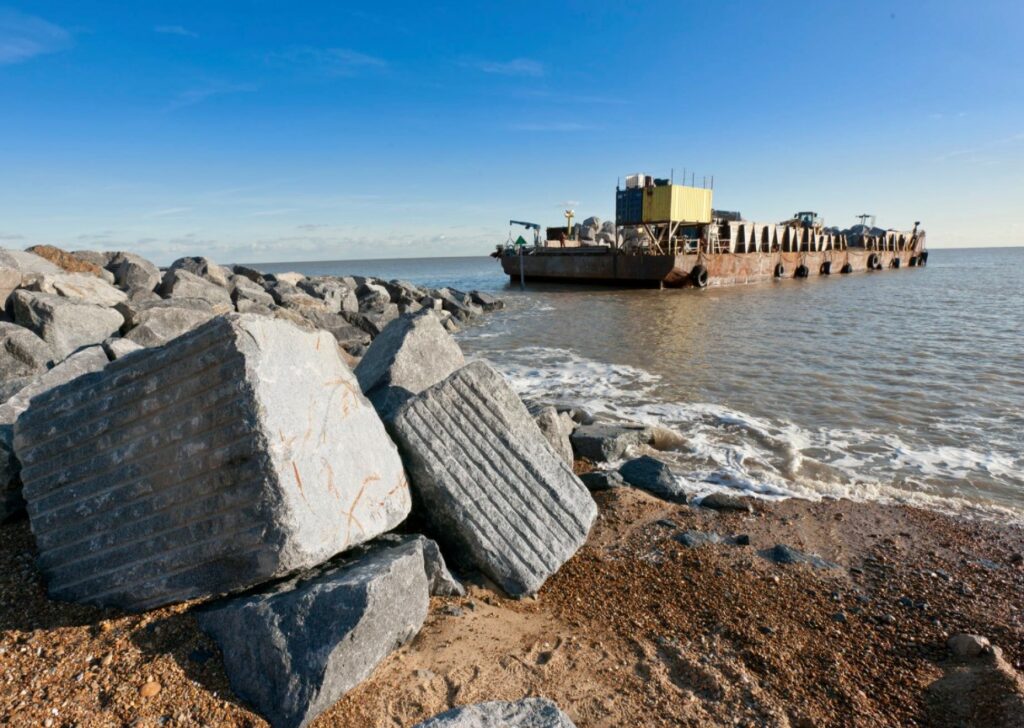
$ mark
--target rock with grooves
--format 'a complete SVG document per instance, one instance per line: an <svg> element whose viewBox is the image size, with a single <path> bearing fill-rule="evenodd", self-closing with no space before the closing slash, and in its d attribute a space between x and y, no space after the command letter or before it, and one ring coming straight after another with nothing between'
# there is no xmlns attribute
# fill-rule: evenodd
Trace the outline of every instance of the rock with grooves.
<svg viewBox="0 0 1024 728"><path fill-rule="evenodd" d="M0 521L22 510L23 506L19 476L20 464L14 453L14 425L19 415L27 409L31 398L85 374L101 370L108 364L108 357L101 346L83 348L50 369L39 374L30 380L15 394L0 406Z"/></svg>
<svg viewBox="0 0 1024 728"><path fill-rule="evenodd" d="M447 547L469 560L514 598L533 594L584 542L598 511L588 491L547 442L520 399L499 374L483 361L473 362L406 402L398 411L390 427L402 451L429 531Z"/></svg>
<svg viewBox="0 0 1024 728"><path fill-rule="evenodd" d="M666 500L678 503L687 503L687 495L668 465L650 456L643 456L624 463L619 470L620 475L630 485L636 488L641 489Z"/></svg>
<svg viewBox="0 0 1024 728"><path fill-rule="evenodd" d="M57 359L63 359L80 347L97 344L119 331L124 319L118 311L79 300L50 294L18 290L10 296L16 323L31 329L50 345Z"/></svg>
<svg viewBox="0 0 1024 728"><path fill-rule="evenodd" d="M554 702L544 698L524 698L515 702L495 701L476 704L452 709L420 723L412 728L575 728L574 723L557 706Z"/></svg>
<svg viewBox="0 0 1024 728"><path fill-rule="evenodd" d="M646 426L610 423L594 423L576 428L571 437L572 446L577 456L584 457L594 461L609 461L621 458L631 446L650 443L653 435L651 429Z"/></svg>
<svg viewBox="0 0 1024 728"><path fill-rule="evenodd" d="M412 540L404 544L377 546L339 565L329 564L265 591L227 599L196 611L198 625L220 645L226 672L234 693L251 704L276 728L303 728L368 676L382 659L417 635L428 612L428 586L420 541Z"/></svg>
<svg viewBox="0 0 1024 728"><path fill-rule="evenodd" d="M410 511L409 491L397 451L327 332L307 333L287 323L263 317L234 314L213 320L171 343L114 361L103 372L81 378L36 398L16 424L15 451L21 463L25 497L39 552L38 564L54 598L139 610L183 600L240 589L316 565L352 546L394 528Z"/></svg>
<svg viewBox="0 0 1024 728"><path fill-rule="evenodd" d="M355 371L362 390L371 401L385 421L390 420L399 406L412 396L443 380L466 363L458 345L442 327L431 311L418 315L399 318L389 324L372 342Z"/></svg>

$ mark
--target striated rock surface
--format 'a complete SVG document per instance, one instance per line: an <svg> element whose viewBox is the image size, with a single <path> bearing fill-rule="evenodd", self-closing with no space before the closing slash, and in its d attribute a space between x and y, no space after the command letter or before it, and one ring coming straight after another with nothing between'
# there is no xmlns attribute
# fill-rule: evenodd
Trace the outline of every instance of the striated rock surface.
<svg viewBox="0 0 1024 728"><path fill-rule="evenodd" d="M403 404L390 426L405 458L413 485L431 534L472 562L513 597L532 595L584 542L598 510L585 487L551 447L517 395L497 372L483 362L473 362Z"/></svg>
<svg viewBox="0 0 1024 728"><path fill-rule="evenodd" d="M15 441L32 528L39 547L39 563L53 597L138 610L195 597L237 590L319 564L333 555L395 527L410 511L409 491L397 452L328 334L303 332L286 323L263 317L238 315L216 319L165 346L137 353L111 363L104 372L81 378L36 398L17 422Z"/></svg>

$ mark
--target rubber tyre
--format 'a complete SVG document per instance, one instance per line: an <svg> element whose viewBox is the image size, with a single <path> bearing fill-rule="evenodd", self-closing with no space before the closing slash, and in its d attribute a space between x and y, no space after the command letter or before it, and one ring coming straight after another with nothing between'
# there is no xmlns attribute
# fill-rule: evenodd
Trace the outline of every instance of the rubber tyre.
<svg viewBox="0 0 1024 728"><path fill-rule="evenodd" d="M849 274L853 272L853 267L851 263L846 263L841 269L841 274Z"/></svg>
<svg viewBox="0 0 1024 728"><path fill-rule="evenodd" d="M911 256L908 262L909 267L915 267L917 266L917 262L918 260L916 256Z"/></svg>
<svg viewBox="0 0 1024 728"><path fill-rule="evenodd" d="M831 261L826 261L821 264L819 275L831 275Z"/></svg>
<svg viewBox="0 0 1024 728"><path fill-rule="evenodd" d="M807 278L809 275L809 268L805 265L801 264L801 265L797 267L794 274L796 278Z"/></svg>
<svg viewBox="0 0 1024 728"><path fill-rule="evenodd" d="M928 256L928 252L922 252L918 258L918 266L924 266L927 264Z"/></svg>
<svg viewBox="0 0 1024 728"><path fill-rule="evenodd" d="M880 266L879 257L876 253L872 253L868 259L867 266L869 270L877 270Z"/></svg>
<svg viewBox="0 0 1024 728"><path fill-rule="evenodd" d="M775 267L773 274L774 278L782 278L785 273L785 269L782 263L778 263Z"/></svg>
<svg viewBox="0 0 1024 728"><path fill-rule="evenodd" d="M705 266L701 265L697 265L691 270L690 275L691 280L694 286L698 288L705 288L708 286L709 278L709 274Z"/></svg>
<svg viewBox="0 0 1024 728"><path fill-rule="evenodd" d="M894 257L889 266L894 269L899 269L901 266L901 259L897 257Z"/></svg>

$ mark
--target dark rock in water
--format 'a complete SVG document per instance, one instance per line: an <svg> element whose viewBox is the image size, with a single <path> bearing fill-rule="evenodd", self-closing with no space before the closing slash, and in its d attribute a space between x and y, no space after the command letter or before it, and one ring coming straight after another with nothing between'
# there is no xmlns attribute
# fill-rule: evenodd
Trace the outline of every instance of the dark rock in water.
<svg viewBox="0 0 1024 728"><path fill-rule="evenodd" d="M620 467L619 472L623 479L630 485L672 502L681 503L687 503L687 495L669 466L665 463L649 456L643 456L627 462Z"/></svg>
<svg viewBox="0 0 1024 728"><path fill-rule="evenodd" d="M619 487L625 487L627 484L622 477L617 471L594 471L581 475L580 478L583 483L590 491L594 492L613 489Z"/></svg>
<svg viewBox="0 0 1024 728"><path fill-rule="evenodd" d="M541 431L558 454L571 466L573 462L573 451L570 438L576 424L566 415L559 414L554 407L548 406L535 413L534 417Z"/></svg>
<svg viewBox="0 0 1024 728"><path fill-rule="evenodd" d="M629 447L650 443L652 436L650 428L640 425L605 423L594 423L576 428L572 435L571 440L576 455L595 461L606 461L615 460L622 457Z"/></svg>
<svg viewBox="0 0 1024 728"><path fill-rule="evenodd" d="M14 442L33 531L39 550L38 565L54 598L136 610L241 589L308 568L397 526L410 513L410 493L397 451L327 332L308 333L275 319L237 314L218 318L164 346L135 353L36 397L17 421Z"/></svg>
<svg viewBox="0 0 1024 728"><path fill-rule="evenodd" d="M16 393L0 406L0 521L21 512L24 506L21 492L20 463L15 454L14 441L14 426L17 419L29 406L32 398L85 374L103 369L109 362L108 356L100 345L81 349L50 369L34 376Z"/></svg>
<svg viewBox="0 0 1024 728"><path fill-rule="evenodd" d="M355 371L360 386L385 421L392 419L399 406L412 396L445 379L466 363L458 345L442 327L433 313L428 311L418 315L398 318L390 323L372 342Z"/></svg>
<svg viewBox="0 0 1024 728"><path fill-rule="evenodd" d="M598 512L592 497L565 462L554 452L519 398L500 375L481 360L465 366L441 382L408 400L397 412L390 428L401 450L429 532L455 553L462 554L514 598L533 594L582 545Z"/></svg>
<svg viewBox="0 0 1024 728"><path fill-rule="evenodd" d="M577 405L560 403L555 403L556 410L561 414L567 414L577 425L590 425L596 423L596 418L591 412L584 408Z"/></svg>
<svg viewBox="0 0 1024 728"><path fill-rule="evenodd" d="M496 701L460 707L445 712L418 724L412 728L575 728L574 723L550 700L543 698L524 698L516 702Z"/></svg>
<svg viewBox="0 0 1024 728"><path fill-rule="evenodd" d="M71 298L50 294L19 290L12 293L10 299L13 309L15 322L32 330L50 346L57 361L63 359L81 347L97 344L119 331L124 321L123 316L116 310Z"/></svg>
<svg viewBox="0 0 1024 728"><path fill-rule="evenodd" d="M428 612L428 587L419 540L398 545L378 546L340 565L328 564L268 590L223 600L195 612L200 627L214 638L223 653L225 670L234 693L254 706L276 728L302 728L366 678L386 656L413 638L419 631Z"/></svg>
<svg viewBox="0 0 1024 728"><path fill-rule="evenodd" d="M469 301L469 296L447 288L443 288L436 292L441 301L442 310L449 312L453 318L460 322L466 321L480 313L480 309Z"/></svg>
<svg viewBox="0 0 1024 728"><path fill-rule="evenodd" d="M748 499L720 492L716 492L706 496L698 503L702 507L720 511L732 511L753 512L753 507Z"/></svg>
<svg viewBox="0 0 1024 728"><path fill-rule="evenodd" d="M54 353L50 346L34 332L26 328L10 322L0 322L0 382L6 382L18 378L30 377L45 371L54 358Z"/></svg>
<svg viewBox="0 0 1024 728"><path fill-rule="evenodd" d="M488 312L500 309L504 307L503 301L489 294L478 291L471 291L469 294L471 301L474 305L479 306L483 311Z"/></svg>
<svg viewBox="0 0 1024 728"><path fill-rule="evenodd" d="M772 548L760 551L759 555L778 564L807 564L817 569L833 569L840 568L838 564L826 560L816 555L803 553L783 544L778 544Z"/></svg>

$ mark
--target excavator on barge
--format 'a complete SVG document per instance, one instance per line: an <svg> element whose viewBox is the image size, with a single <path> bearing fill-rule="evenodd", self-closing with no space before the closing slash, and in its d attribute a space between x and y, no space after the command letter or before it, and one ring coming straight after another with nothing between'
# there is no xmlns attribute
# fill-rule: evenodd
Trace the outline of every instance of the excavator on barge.
<svg viewBox="0 0 1024 728"><path fill-rule="evenodd" d="M573 282L624 286L703 287L923 266L928 262L924 231L916 221L911 231L884 230L873 226L874 216L860 215L861 224L846 230L825 227L824 220L814 211L802 211L779 223L748 222L737 212L715 210L712 206L713 187L675 184L669 179L657 179L643 173L626 176L625 188L616 187L616 218L614 222L588 218L573 226L574 211L566 210L567 226L542 229L539 224L510 220L511 225L522 225L535 234L532 245L521 236L498 247L492 255L500 260L504 272L513 280Z"/></svg>

